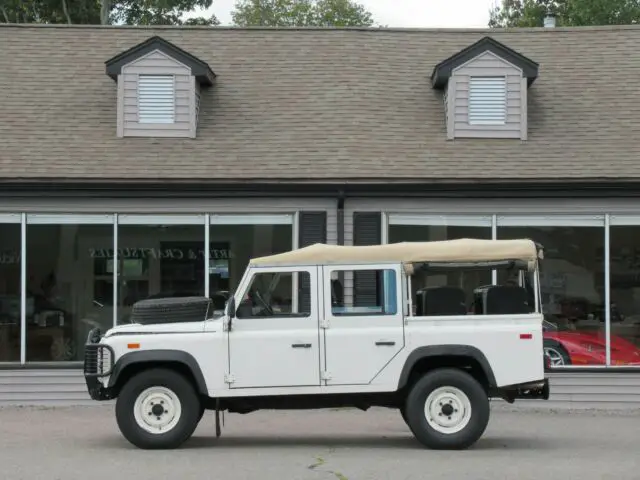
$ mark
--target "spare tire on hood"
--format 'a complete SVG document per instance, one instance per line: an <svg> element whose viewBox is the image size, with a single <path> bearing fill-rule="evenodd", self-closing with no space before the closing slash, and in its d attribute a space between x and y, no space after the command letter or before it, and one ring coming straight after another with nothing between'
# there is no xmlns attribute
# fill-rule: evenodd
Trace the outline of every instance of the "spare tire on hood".
<svg viewBox="0 0 640 480"><path fill-rule="evenodd" d="M168 297L166 298L159 298L142 300L134 303L130 317L130 322L140 324L159 324L172 323L201 322L207 319L213 312L212 303L211 299L204 297Z"/></svg>

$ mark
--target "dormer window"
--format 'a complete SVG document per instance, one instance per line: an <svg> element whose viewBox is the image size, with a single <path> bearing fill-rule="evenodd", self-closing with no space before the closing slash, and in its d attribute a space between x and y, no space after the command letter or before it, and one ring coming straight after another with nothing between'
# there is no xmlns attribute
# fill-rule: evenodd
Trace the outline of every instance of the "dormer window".
<svg viewBox="0 0 640 480"><path fill-rule="evenodd" d="M185 51L159 37L154 37L117 56L106 62L106 73L118 83L117 108L117 136L122 137L195 137L200 117L202 89L213 84L215 75L208 65Z"/></svg>
<svg viewBox="0 0 640 480"><path fill-rule="evenodd" d="M468 121L470 125L505 125L507 118L507 90L506 77L470 76L469 81L468 114Z"/></svg>
<svg viewBox="0 0 640 480"><path fill-rule="evenodd" d="M434 69L431 79L433 88L444 90L446 131L448 139L463 138L518 138L526 141L528 134L527 101L529 87L538 76L538 64L489 37L486 37L437 65Z"/></svg>

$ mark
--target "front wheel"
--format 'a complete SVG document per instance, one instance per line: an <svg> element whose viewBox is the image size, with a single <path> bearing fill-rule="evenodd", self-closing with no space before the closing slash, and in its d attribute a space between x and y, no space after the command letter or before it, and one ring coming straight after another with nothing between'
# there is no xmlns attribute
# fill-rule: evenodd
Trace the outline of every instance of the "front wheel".
<svg viewBox="0 0 640 480"><path fill-rule="evenodd" d="M120 431L129 442L142 449L166 449L177 448L192 435L201 418L201 402L192 384L183 376L173 370L165 369L151 369L139 373L131 378L122 388L116 402L116 418Z"/></svg>
<svg viewBox="0 0 640 480"><path fill-rule="evenodd" d="M407 397L405 406L407 422L416 438L425 446L432 449L466 449L475 443L482 435L488 425L490 410L488 395L480 383L470 375L462 370L450 368L444 368L428 372L414 384Z"/></svg>

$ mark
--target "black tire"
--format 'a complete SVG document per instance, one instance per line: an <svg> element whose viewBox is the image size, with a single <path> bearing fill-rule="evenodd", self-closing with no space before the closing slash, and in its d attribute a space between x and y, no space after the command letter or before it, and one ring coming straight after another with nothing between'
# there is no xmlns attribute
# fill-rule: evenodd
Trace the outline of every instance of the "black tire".
<svg viewBox="0 0 640 480"><path fill-rule="evenodd" d="M438 450L455 450L466 449L475 443L482 435L487 427L490 415L490 405L487 393L480 383L465 371L453 368L442 368L430 372L421 377L412 387L406 399L405 410L410 428L417 440L428 448ZM429 422L425 410L426 403L431 393L443 387L453 387L462 392L467 398L471 407L467 423L458 431L449 433L436 430ZM460 404L454 399L448 407L449 400L432 404L439 409L442 404L442 410L438 413L439 417L446 417L450 420L454 415L460 415Z"/></svg>
<svg viewBox="0 0 640 480"><path fill-rule="evenodd" d="M551 339L543 339L543 347L546 355L548 355L552 361L559 360L563 363L556 363L555 366L552 362L551 368L559 366L566 366L572 364L570 355L564 347L558 341Z"/></svg>
<svg viewBox="0 0 640 480"><path fill-rule="evenodd" d="M407 417L405 408L401 407L399 410L400 413L404 421L408 424L408 419Z"/></svg>
<svg viewBox="0 0 640 480"><path fill-rule="evenodd" d="M200 400L191 382L179 373L169 369L156 368L140 372L131 378L122 388L116 402L116 418L119 429L125 438L132 444L142 449L170 449L177 448L193 434L200 420L202 408ZM136 401L141 393L152 387L164 387L173 393L179 400L181 413L176 424L165 433L150 433L139 425L135 415ZM156 415L144 412L152 417Z"/></svg>

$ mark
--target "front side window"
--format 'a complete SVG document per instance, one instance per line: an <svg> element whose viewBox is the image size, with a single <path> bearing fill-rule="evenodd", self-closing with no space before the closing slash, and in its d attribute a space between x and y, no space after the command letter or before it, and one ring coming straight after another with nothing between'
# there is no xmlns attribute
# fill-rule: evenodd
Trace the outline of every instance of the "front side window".
<svg viewBox="0 0 640 480"><path fill-rule="evenodd" d="M236 311L237 318L297 317L307 317L311 313L310 304L306 302L299 302L300 285L310 285L310 274L306 272L262 272L254 275L246 292Z"/></svg>

